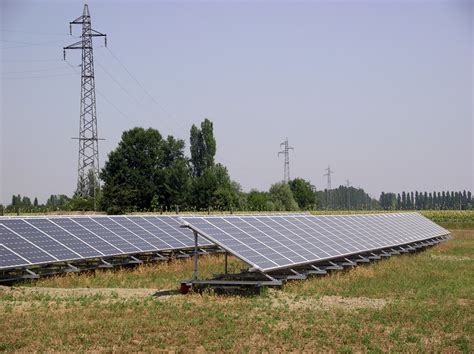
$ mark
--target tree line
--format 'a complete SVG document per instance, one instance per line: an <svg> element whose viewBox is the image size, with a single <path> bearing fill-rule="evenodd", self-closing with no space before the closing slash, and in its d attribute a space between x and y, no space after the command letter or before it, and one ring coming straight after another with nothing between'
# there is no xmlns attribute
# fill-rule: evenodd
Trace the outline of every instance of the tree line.
<svg viewBox="0 0 474 354"><path fill-rule="evenodd" d="M108 154L108 159L100 172L101 188L92 171L88 175L87 184L88 196L82 198L77 192L71 197L64 195L51 195L45 204L39 204L36 197L32 203L29 197L17 195L12 196L12 203L6 207L6 212L41 212L61 210L94 210L105 211L109 214L117 214L134 212L219 211L291 211L320 209L339 210L384 209L388 210L437 209L468 209L473 207L471 192L403 193L397 195L383 192L378 200L372 198L361 188L342 186L329 190L317 190L311 182L301 178L295 178L287 183L279 182L272 184L267 192L253 189L249 192L244 192L239 184L232 180L226 167L222 164L215 161L217 146L212 122L206 118L199 126L193 125L190 130L189 143L189 158L185 153L185 141L171 136L163 137L158 130L151 128L146 129L137 127L123 132L118 146Z"/></svg>
<svg viewBox="0 0 474 354"><path fill-rule="evenodd" d="M466 210L474 208L474 200L470 191L456 191L428 192L421 192L417 191L413 192L392 193L382 192L379 199L380 207L385 210Z"/></svg>

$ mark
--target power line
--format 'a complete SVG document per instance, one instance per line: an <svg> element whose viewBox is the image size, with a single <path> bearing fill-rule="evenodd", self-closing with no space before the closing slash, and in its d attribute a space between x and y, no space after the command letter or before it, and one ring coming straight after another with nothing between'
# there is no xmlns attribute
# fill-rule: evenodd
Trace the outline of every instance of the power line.
<svg viewBox="0 0 474 354"><path fill-rule="evenodd" d="M122 67L127 73L136 83L150 99L153 103L154 103L169 117L179 125L181 131L185 134L187 133L186 128L181 124L179 120L174 117L173 116L165 107L157 101L141 83L131 72L119 58L108 48L106 48L109 53ZM173 132L173 128L169 126L166 122L163 121L172 132Z"/></svg>
<svg viewBox="0 0 474 354"><path fill-rule="evenodd" d="M69 36L69 34L67 33L54 33L36 32L25 31L19 30L1 29L0 28L0 32L7 32L11 33L28 34L34 35L53 36Z"/></svg>
<svg viewBox="0 0 474 354"><path fill-rule="evenodd" d="M62 60L58 59L38 59L34 60L0 60L0 63L24 63L41 62L62 62Z"/></svg>
<svg viewBox="0 0 474 354"><path fill-rule="evenodd" d="M3 80L7 80L26 79L47 78L55 77L68 76L77 75L73 73L65 73L63 74L44 75L38 76L32 76L14 77L1 77L0 79Z"/></svg>
<svg viewBox="0 0 474 354"><path fill-rule="evenodd" d="M31 70L17 71L5 72L1 72L0 75L5 75L16 74L25 73L42 72L58 70L63 70L67 69L63 66L59 67L50 68Z"/></svg>
<svg viewBox="0 0 474 354"><path fill-rule="evenodd" d="M105 67L96 60L96 62L99 66L111 79L119 88L129 96L132 100L139 105L140 105L140 103L124 86L120 84L120 83Z"/></svg>
<svg viewBox="0 0 474 354"><path fill-rule="evenodd" d="M113 107L119 114L128 119L132 119L122 111L110 100L99 90L96 87L96 90L97 94ZM79 73L76 69L69 61L65 60L64 61L65 63L69 65L69 66L76 74L80 74Z"/></svg>
<svg viewBox="0 0 474 354"><path fill-rule="evenodd" d="M63 42L63 40L59 40L44 42L39 42L35 43L31 42L15 41L1 39L0 41L3 42L9 43L13 43L22 44L17 46L4 47L0 47L1 50L18 48L22 48L34 46L44 46L57 47L52 43L56 43Z"/></svg>

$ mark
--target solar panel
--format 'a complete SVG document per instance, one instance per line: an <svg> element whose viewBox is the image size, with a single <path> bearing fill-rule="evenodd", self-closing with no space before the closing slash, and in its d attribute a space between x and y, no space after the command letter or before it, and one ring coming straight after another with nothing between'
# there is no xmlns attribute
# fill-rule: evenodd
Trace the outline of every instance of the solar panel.
<svg viewBox="0 0 474 354"><path fill-rule="evenodd" d="M119 216L29 217L10 217L0 218L0 270L12 268L61 262L70 262L79 260L127 255L134 255L144 253L190 249L194 247L194 237L191 231L179 227L181 223L177 216L160 216L148 215L146 216ZM199 243L199 247L212 246L211 242L203 240Z"/></svg>
<svg viewBox="0 0 474 354"><path fill-rule="evenodd" d="M9 267L21 265L26 265L31 264L23 258L19 256L2 244L0 244L0 267Z"/></svg>
<svg viewBox="0 0 474 354"><path fill-rule="evenodd" d="M418 213L399 213L395 214L321 215L273 215L201 217L183 217L184 222L191 228L207 239L243 260L256 270L265 272L373 251L408 244L433 238L448 235L449 231L445 230Z"/></svg>

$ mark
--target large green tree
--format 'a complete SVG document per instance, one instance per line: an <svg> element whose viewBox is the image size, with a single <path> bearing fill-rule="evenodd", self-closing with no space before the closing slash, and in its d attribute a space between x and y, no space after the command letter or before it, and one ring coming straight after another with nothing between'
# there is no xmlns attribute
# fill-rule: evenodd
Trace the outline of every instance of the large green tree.
<svg viewBox="0 0 474 354"><path fill-rule="evenodd" d="M274 203L275 210L282 211L294 211L299 210L298 205L295 200L292 192L288 184L284 182L274 183L270 188L269 191L270 200Z"/></svg>
<svg viewBox="0 0 474 354"><path fill-rule="evenodd" d="M306 210L314 208L317 204L316 199L315 187L308 181L301 178L295 178L288 183L295 199L300 209Z"/></svg>
<svg viewBox="0 0 474 354"><path fill-rule="evenodd" d="M253 188L247 195L247 206L248 210L253 211L270 211L274 210L274 205L270 198L268 192L259 191Z"/></svg>
<svg viewBox="0 0 474 354"><path fill-rule="evenodd" d="M193 175L197 177L202 176L206 170L214 166L214 159L216 152L216 142L213 131L213 123L207 118L201 123L200 128L193 124L190 133L190 139L191 161L193 169Z"/></svg>
<svg viewBox="0 0 474 354"><path fill-rule="evenodd" d="M222 210L227 210L239 206L239 189L236 184L231 181L227 168L221 164L215 164L216 144L213 129L213 124L210 120L206 119L201 124L199 128L193 124L190 133L190 142L191 162L193 175L190 198L190 204L197 209L205 209L212 208Z"/></svg>
<svg viewBox="0 0 474 354"><path fill-rule="evenodd" d="M103 208L112 212L122 212L132 210L150 210L153 197L157 196L159 204L167 208L184 204L189 185L189 168L184 155L184 141L175 139L170 136L165 140L158 131L153 129L134 128L124 132L117 148L109 154L109 158L102 170L101 178L104 182L102 202Z"/></svg>

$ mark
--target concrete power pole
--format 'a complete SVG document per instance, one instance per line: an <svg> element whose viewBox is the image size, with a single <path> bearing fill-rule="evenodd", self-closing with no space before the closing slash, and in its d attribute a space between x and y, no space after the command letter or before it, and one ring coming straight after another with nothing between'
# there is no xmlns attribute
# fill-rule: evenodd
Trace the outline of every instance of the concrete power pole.
<svg viewBox="0 0 474 354"><path fill-rule="evenodd" d="M96 190L99 185L99 154L98 143L99 139L97 129L96 102L94 70L93 51L93 37L104 37L106 47L107 45L107 39L106 34L101 33L91 28L91 19L87 3L85 4L82 15L70 23L70 33L72 36L72 25L82 25L81 40L73 44L63 48L65 61L66 57L66 49L78 49L82 50L81 83L80 114L79 135L76 139L79 141L78 174L77 187L76 194L83 197L96 197ZM91 182L93 183L92 192L89 188Z"/></svg>

